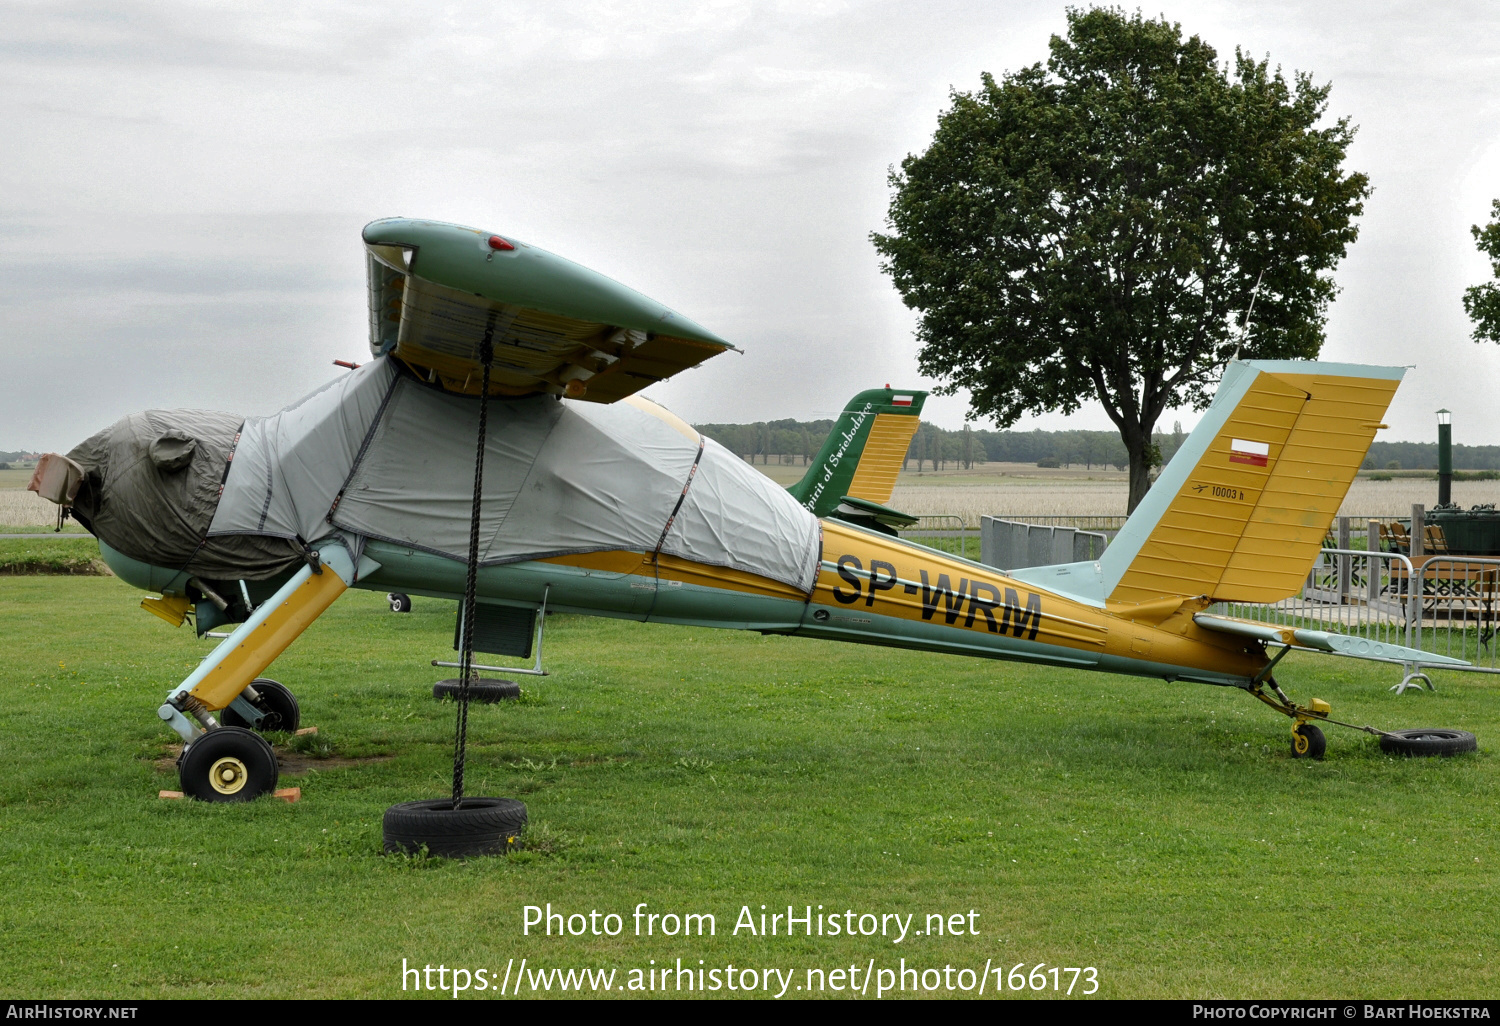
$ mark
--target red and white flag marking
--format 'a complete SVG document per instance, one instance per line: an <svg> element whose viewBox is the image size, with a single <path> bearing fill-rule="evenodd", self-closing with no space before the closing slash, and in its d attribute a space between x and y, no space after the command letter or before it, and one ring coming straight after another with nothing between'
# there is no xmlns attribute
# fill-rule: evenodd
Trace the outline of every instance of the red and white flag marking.
<svg viewBox="0 0 1500 1026"><path fill-rule="evenodd" d="M1236 439L1232 439L1230 459L1231 462L1263 467L1268 466L1269 448L1268 443Z"/></svg>
<svg viewBox="0 0 1500 1026"><path fill-rule="evenodd" d="M897 406L911 406L913 401L913 396L909 395L894 395L891 399L891 404Z"/></svg>

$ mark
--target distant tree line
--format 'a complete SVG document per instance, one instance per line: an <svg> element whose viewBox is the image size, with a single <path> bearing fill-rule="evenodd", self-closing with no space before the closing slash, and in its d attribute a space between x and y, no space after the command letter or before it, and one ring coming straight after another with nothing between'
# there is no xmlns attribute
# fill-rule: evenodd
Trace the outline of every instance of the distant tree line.
<svg viewBox="0 0 1500 1026"><path fill-rule="evenodd" d="M999 431L964 428L952 431L924 422L914 437L906 457L907 470L963 468L989 462L1035 464L1044 466L1125 469L1128 465L1127 453L1117 431ZM806 465L817 454L834 425L831 419L804 421L786 419L748 424L700 424L695 427L750 462ZM1363 465L1366 470L1434 470L1438 467L1436 442L1374 442ZM1453 446L1453 463L1456 470L1500 470L1500 446ZM1160 467L1168 463L1187 436L1179 423L1174 423L1172 431L1153 434Z"/></svg>
<svg viewBox="0 0 1500 1026"><path fill-rule="evenodd" d="M913 438L906 457L906 469L970 469L977 464L992 462L1026 463L1042 466L1126 469L1129 457L1117 431L995 431L966 428L950 430L923 422ZM808 464L819 451L835 423L831 420L800 421L789 419L748 424L695 424L701 432L752 463ZM1153 439L1163 464L1170 459L1187 435L1177 423L1171 433L1157 433Z"/></svg>
<svg viewBox="0 0 1500 1026"><path fill-rule="evenodd" d="M1433 442L1390 442L1376 441L1371 447L1368 457L1363 465L1365 469L1390 470L1436 470L1438 466L1437 444ZM1470 446L1455 444L1453 448L1453 465L1456 470L1500 470L1500 446Z"/></svg>

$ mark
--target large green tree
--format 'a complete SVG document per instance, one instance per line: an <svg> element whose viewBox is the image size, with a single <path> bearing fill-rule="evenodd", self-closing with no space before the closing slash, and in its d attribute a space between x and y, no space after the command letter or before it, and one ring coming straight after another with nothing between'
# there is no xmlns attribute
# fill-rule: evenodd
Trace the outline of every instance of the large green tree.
<svg viewBox="0 0 1500 1026"><path fill-rule="evenodd" d="M1314 358L1322 347L1326 305L1336 291L1331 272L1358 234L1354 221L1370 191L1366 176L1341 169L1354 131L1347 118L1324 123L1329 87L1296 73L1291 80L1237 51L1231 67L1196 36L1184 40L1179 25L1099 8L1068 11L1067 38L1052 37L1049 60L983 83L974 93L953 92L929 148L892 171L888 231L871 236L906 304L921 312L919 367L942 383L939 392L969 391L972 416L992 418L1005 428L1029 411L1071 412L1097 399L1114 422L1130 456L1130 509L1145 495L1156 450L1150 441L1158 417L1168 408L1206 405L1229 358Z"/></svg>
<svg viewBox="0 0 1500 1026"><path fill-rule="evenodd" d="M1500 283L1492 281L1468 288L1463 297L1464 308L1475 323L1473 334L1474 341L1500 341ZM1492 221L1484 227L1472 226L1471 231L1481 252L1490 258L1494 277L1500 278L1500 199L1492 202Z"/></svg>

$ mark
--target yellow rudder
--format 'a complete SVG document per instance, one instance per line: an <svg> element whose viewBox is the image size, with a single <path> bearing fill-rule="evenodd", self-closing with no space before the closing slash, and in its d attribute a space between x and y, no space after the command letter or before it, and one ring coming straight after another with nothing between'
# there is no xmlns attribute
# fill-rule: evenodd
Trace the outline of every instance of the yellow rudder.
<svg viewBox="0 0 1500 1026"><path fill-rule="evenodd" d="M876 415L849 488L848 495L884 505L889 501L912 440L920 424L919 416L883 413Z"/></svg>

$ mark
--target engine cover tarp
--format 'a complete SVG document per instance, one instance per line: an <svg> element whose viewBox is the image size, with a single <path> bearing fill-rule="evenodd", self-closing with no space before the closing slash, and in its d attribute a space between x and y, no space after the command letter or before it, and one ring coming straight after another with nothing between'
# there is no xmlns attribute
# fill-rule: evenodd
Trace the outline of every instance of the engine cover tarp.
<svg viewBox="0 0 1500 1026"><path fill-rule="evenodd" d="M326 516L346 478L392 384L396 370L381 359L335 379L274 416L246 419L219 505L208 531L212 535L266 535L290 539L299 536L310 543L333 532Z"/></svg>
<svg viewBox="0 0 1500 1026"><path fill-rule="evenodd" d="M85 473L73 505L75 515L99 539L128 557L161 567L181 569L210 578L269 579L300 558L296 550L277 540L245 538L205 539L205 534L215 513L225 469L243 420L237 415L206 411L176 410L134 413L86 440L67 454Z"/></svg>

